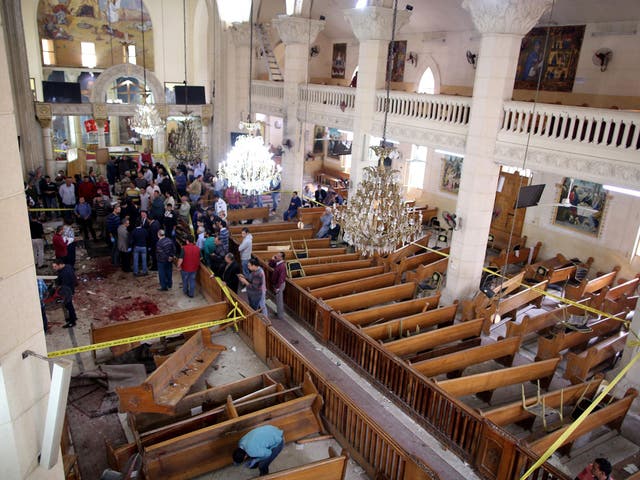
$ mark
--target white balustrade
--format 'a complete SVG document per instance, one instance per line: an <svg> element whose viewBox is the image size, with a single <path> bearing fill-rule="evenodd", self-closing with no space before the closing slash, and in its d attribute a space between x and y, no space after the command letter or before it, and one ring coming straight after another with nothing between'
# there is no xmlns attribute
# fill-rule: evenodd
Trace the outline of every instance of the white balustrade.
<svg viewBox="0 0 640 480"><path fill-rule="evenodd" d="M311 84L309 85L301 85L299 89L299 100L301 104L335 106L341 108L343 111L353 109L355 105L356 88Z"/></svg>
<svg viewBox="0 0 640 480"><path fill-rule="evenodd" d="M576 144L611 148L624 151L640 151L640 112L544 104L535 104L528 102L519 102L511 101L504 104L504 116L501 131L511 134L531 135L532 138L541 138L569 142Z"/></svg>
<svg viewBox="0 0 640 480"><path fill-rule="evenodd" d="M254 80L252 82L252 95L257 97L261 97L270 99L283 101L282 100L284 97L284 86L283 82L264 81Z"/></svg>
<svg viewBox="0 0 640 480"><path fill-rule="evenodd" d="M391 91L389 95L389 115L422 120L428 120L457 125L468 125L472 98L442 95L436 95ZM376 93L376 110L379 114L384 112L387 101L386 91L381 90Z"/></svg>

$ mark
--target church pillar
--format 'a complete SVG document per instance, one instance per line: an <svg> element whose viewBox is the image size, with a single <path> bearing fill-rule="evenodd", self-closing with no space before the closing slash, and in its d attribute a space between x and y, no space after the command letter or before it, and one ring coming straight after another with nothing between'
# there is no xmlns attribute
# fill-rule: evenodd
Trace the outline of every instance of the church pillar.
<svg viewBox="0 0 640 480"><path fill-rule="evenodd" d="M385 88L389 43L392 37L393 19L393 9L375 6L370 6L360 9L351 9L344 12L346 18L350 24L355 35L359 41L358 72L355 103L354 138L352 145L352 159L350 177L351 182L350 189L355 192L357 185L362 179L363 169L369 165L369 136L373 131L376 106L376 95L377 91ZM410 12L406 10L398 10L396 24L396 37L398 31L409 22Z"/></svg>
<svg viewBox="0 0 640 480"><path fill-rule="evenodd" d="M305 153L304 148L305 123L298 119L299 91L299 85L307 82L309 73L309 52L310 44L315 41L318 34L324 27L325 22L306 18L293 16L280 15L272 22L285 46L284 67L283 75L284 81L284 97L285 113L283 121L283 145L288 139L291 143L291 147L284 147L282 159L282 192L301 191L303 182ZM288 193L283 197L287 198Z"/></svg>
<svg viewBox="0 0 640 480"><path fill-rule="evenodd" d="M31 350L44 356L47 352L39 303L33 255L29 240L28 212L23 191L23 172L19 150L17 125L22 104L16 103L11 93L18 88L11 84L15 78L14 63L9 61L7 52L15 50L23 37L14 37L6 24L22 20L6 14L5 6L15 2L4 2L0 11L0 93L0 154L2 161L0 165L0 224L4 226L2 236L4 245L11 249L0 261L0 296L3 302L3 333L0 337L0 446L0 479L64 479L61 454L54 468L48 470L38 465L38 456L43 447L42 442L50 384L48 363L33 357L21 358L24 350ZM34 110L31 103L31 115L35 122ZM23 146L29 137L22 138ZM36 125L35 136L40 136Z"/></svg>
<svg viewBox="0 0 640 480"><path fill-rule="evenodd" d="M55 158L53 150L52 131L52 116L51 105L46 103L37 103L36 115L42 131L43 149L43 155L45 163L45 170L46 174L54 178L56 174L56 167Z"/></svg>
<svg viewBox="0 0 640 480"><path fill-rule="evenodd" d="M232 100L227 117L230 131L238 131L238 126L240 121L246 121L250 109L249 103L249 82L252 75L249 71L250 41L251 38L249 21L241 23L234 23L229 29L231 36L232 42L235 47L235 55L228 57L229 62L228 64L232 73L233 81L229 82L229 86L232 86L229 96ZM256 33L254 30L254 46L256 43Z"/></svg>
<svg viewBox="0 0 640 480"><path fill-rule="evenodd" d="M469 297L479 286L485 255L500 167L494 160L495 145L503 110L503 102L511 99L522 37L534 26L540 17L551 5L551 0L503 0L496 2L487 2L483 0L465 0L462 5L469 11L481 37L465 153L457 204L456 213L461 222L461 228L453 233L447 279L447 285L444 295L445 301Z"/></svg>
<svg viewBox="0 0 640 480"><path fill-rule="evenodd" d="M106 120L104 119L96 119L96 124L98 131L98 148L102 148L106 147L105 132L105 126Z"/></svg>

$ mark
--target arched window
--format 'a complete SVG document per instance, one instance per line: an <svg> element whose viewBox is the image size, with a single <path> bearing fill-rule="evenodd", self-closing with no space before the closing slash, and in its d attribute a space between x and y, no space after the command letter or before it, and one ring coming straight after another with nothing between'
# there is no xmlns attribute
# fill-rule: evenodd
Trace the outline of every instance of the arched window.
<svg viewBox="0 0 640 480"><path fill-rule="evenodd" d="M418 89L418 93L435 94L435 78L432 70L429 66L422 76L419 83Z"/></svg>

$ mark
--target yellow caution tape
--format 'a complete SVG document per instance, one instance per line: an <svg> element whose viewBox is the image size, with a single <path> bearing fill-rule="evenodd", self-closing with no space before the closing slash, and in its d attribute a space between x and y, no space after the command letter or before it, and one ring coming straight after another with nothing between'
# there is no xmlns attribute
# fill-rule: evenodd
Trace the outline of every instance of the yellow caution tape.
<svg viewBox="0 0 640 480"><path fill-rule="evenodd" d="M85 352L113 347L157 338L166 336L170 336L201 329L208 328L232 322L236 323L236 321L245 317L232 316L224 319L171 329L158 332L109 341L83 346L49 352L47 357L52 358L70 355Z"/></svg>
<svg viewBox="0 0 640 480"><path fill-rule="evenodd" d="M28 211L32 212L39 211L72 211L75 209L69 208L28 208Z"/></svg>
<svg viewBox="0 0 640 480"><path fill-rule="evenodd" d="M549 448L529 469L525 474L520 477L520 480L525 480L538 468L545 463L548 458L555 452L604 398L623 377L640 357L640 351L633 358L616 376L614 379L585 410Z"/></svg>

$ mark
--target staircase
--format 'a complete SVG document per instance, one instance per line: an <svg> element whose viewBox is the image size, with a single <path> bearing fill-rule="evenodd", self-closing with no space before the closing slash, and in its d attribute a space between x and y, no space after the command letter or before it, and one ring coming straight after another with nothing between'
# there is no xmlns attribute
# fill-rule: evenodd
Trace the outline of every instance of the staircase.
<svg viewBox="0 0 640 480"><path fill-rule="evenodd" d="M265 63L269 76L269 81L283 82L284 80L278 64L271 47L267 30L265 28L264 24L258 24L257 27L258 35L260 42L260 49L261 56Z"/></svg>

